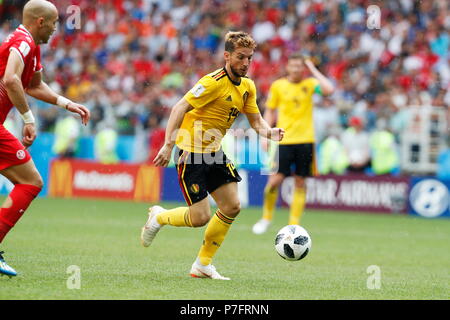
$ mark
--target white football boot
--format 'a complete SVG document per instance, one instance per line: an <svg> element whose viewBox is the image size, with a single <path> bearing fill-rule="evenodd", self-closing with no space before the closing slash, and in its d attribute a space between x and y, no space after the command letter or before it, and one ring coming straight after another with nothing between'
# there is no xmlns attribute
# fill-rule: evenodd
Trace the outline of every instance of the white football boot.
<svg viewBox="0 0 450 320"><path fill-rule="evenodd" d="M272 221L264 219L260 219L253 227L252 230L254 234L261 234L265 233L268 229Z"/></svg>
<svg viewBox="0 0 450 320"><path fill-rule="evenodd" d="M208 278L218 280L230 280L230 278L224 277L219 274L214 266L210 264L205 266L200 263L198 257L195 262L193 264L191 268L190 274L192 277L199 278Z"/></svg>
<svg viewBox="0 0 450 320"><path fill-rule="evenodd" d="M148 219L146 223L143 227L141 233L141 243L144 247L148 247L152 242L159 230L161 229L162 225L159 224L156 219L157 215L163 212L168 211L160 206L155 205L150 208L149 209L148 215Z"/></svg>
<svg viewBox="0 0 450 320"><path fill-rule="evenodd" d="M1 276L6 275L10 277L17 276L17 272L11 267L6 263L2 255L5 252L1 251L0 252L0 274Z"/></svg>

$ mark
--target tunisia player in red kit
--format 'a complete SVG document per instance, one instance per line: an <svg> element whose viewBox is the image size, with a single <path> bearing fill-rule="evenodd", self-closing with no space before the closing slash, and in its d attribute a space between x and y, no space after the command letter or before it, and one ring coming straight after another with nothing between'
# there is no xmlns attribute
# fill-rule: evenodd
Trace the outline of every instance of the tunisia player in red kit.
<svg viewBox="0 0 450 320"><path fill-rule="evenodd" d="M24 5L22 24L0 45L0 173L13 183L14 187L0 209L0 243L21 217L32 201L42 189L43 181L33 162L27 149L32 144L36 137L35 121L26 99L25 94L46 102L57 105L69 111L80 115L82 123L86 125L91 115L87 108L59 95L49 88L42 80L42 70L39 45L47 42L55 30L58 19L58 13L56 7L50 2L43 0L31 0ZM19 111L24 122L23 131L23 137L21 142L4 128L3 124L9 112L14 105ZM16 271L6 263L0 251L0 274L5 274L11 276L17 275Z"/></svg>

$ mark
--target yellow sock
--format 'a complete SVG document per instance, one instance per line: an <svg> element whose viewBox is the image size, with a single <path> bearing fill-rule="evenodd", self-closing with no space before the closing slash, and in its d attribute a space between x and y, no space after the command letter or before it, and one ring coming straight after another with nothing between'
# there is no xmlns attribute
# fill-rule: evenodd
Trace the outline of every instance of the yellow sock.
<svg viewBox="0 0 450 320"><path fill-rule="evenodd" d="M272 188L266 187L264 191L263 213L263 219L265 219L271 221L273 218L273 214L275 207L278 195L278 188Z"/></svg>
<svg viewBox="0 0 450 320"><path fill-rule="evenodd" d="M300 224L300 220L303 213L306 201L306 190L303 188L295 188L292 202L290 208L289 224Z"/></svg>
<svg viewBox="0 0 450 320"><path fill-rule="evenodd" d="M209 222L205 232L203 243L198 254L199 259L201 264L206 265L210 264L214 255L222 243L234 219L226 216L219 211L218 209Z"/></svg>
<svg viewBox="0 0 450 320"><path fill-rule="evenodd" d="M184 226L193 227L191 221L188 207L179 207L177 208L171 209L159 214L157 217L157 222L162 225L168 225L177 226L179 227Z"/></svg>

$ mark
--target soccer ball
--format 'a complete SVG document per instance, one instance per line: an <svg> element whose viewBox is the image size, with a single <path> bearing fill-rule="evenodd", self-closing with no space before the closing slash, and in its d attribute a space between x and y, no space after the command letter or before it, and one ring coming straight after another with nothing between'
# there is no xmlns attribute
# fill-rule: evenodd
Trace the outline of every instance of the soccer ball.
<svg viewBox="0 0 450 320"><path fill-rule="evenodd" d="M311 238L308 233L303 227L296 225L287 225L280 230L277 234L275 241L275 248L278 254L283 258L287 260L294 261L303 259L307 255L311 249L312 242Z"/></svg>

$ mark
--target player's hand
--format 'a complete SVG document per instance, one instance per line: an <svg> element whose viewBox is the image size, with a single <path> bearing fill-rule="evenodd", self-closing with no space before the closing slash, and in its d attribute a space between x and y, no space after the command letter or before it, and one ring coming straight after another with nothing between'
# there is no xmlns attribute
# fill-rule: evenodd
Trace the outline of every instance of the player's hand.
<svg viewBox="0 0 450 320"><path fill-rule="evenodd" d="M23 127L23 133L22 144L27 148L32 145L36 137L36 133L35 124L33 123L25 123Z"/></svg>
<svg viewBox="0 0 450 320"><path fill-rule="evenodd" d="M165 167L169 164L171 155L172 153L173 146L171 146L167 144L165 144L159 151L156 157L154 158L153 162L155 165L156 166L160 166Z"/></svg>
<svg viewBox="0 0 450 320"><path fill-rule="evenodd" d="M271 128L270 137L271 140L276 141L281 141L283 139L285 132L285 130L281 128Z"/></svg>
<svg viewBox="0 0 450 320"><path fill-rule="evenodd" d="M85 106L72 102L71 102L67 105L66 109L71 112L79 114L81 117L82 123L86 126L90 118L90 112Z"/></svg>
<svg viewBox="0 0 450 320"><path fill-rule="evenodd" d="M313 62L308 58L304 60L304 63L310 71L315 70L316 68Z"/></svg>

